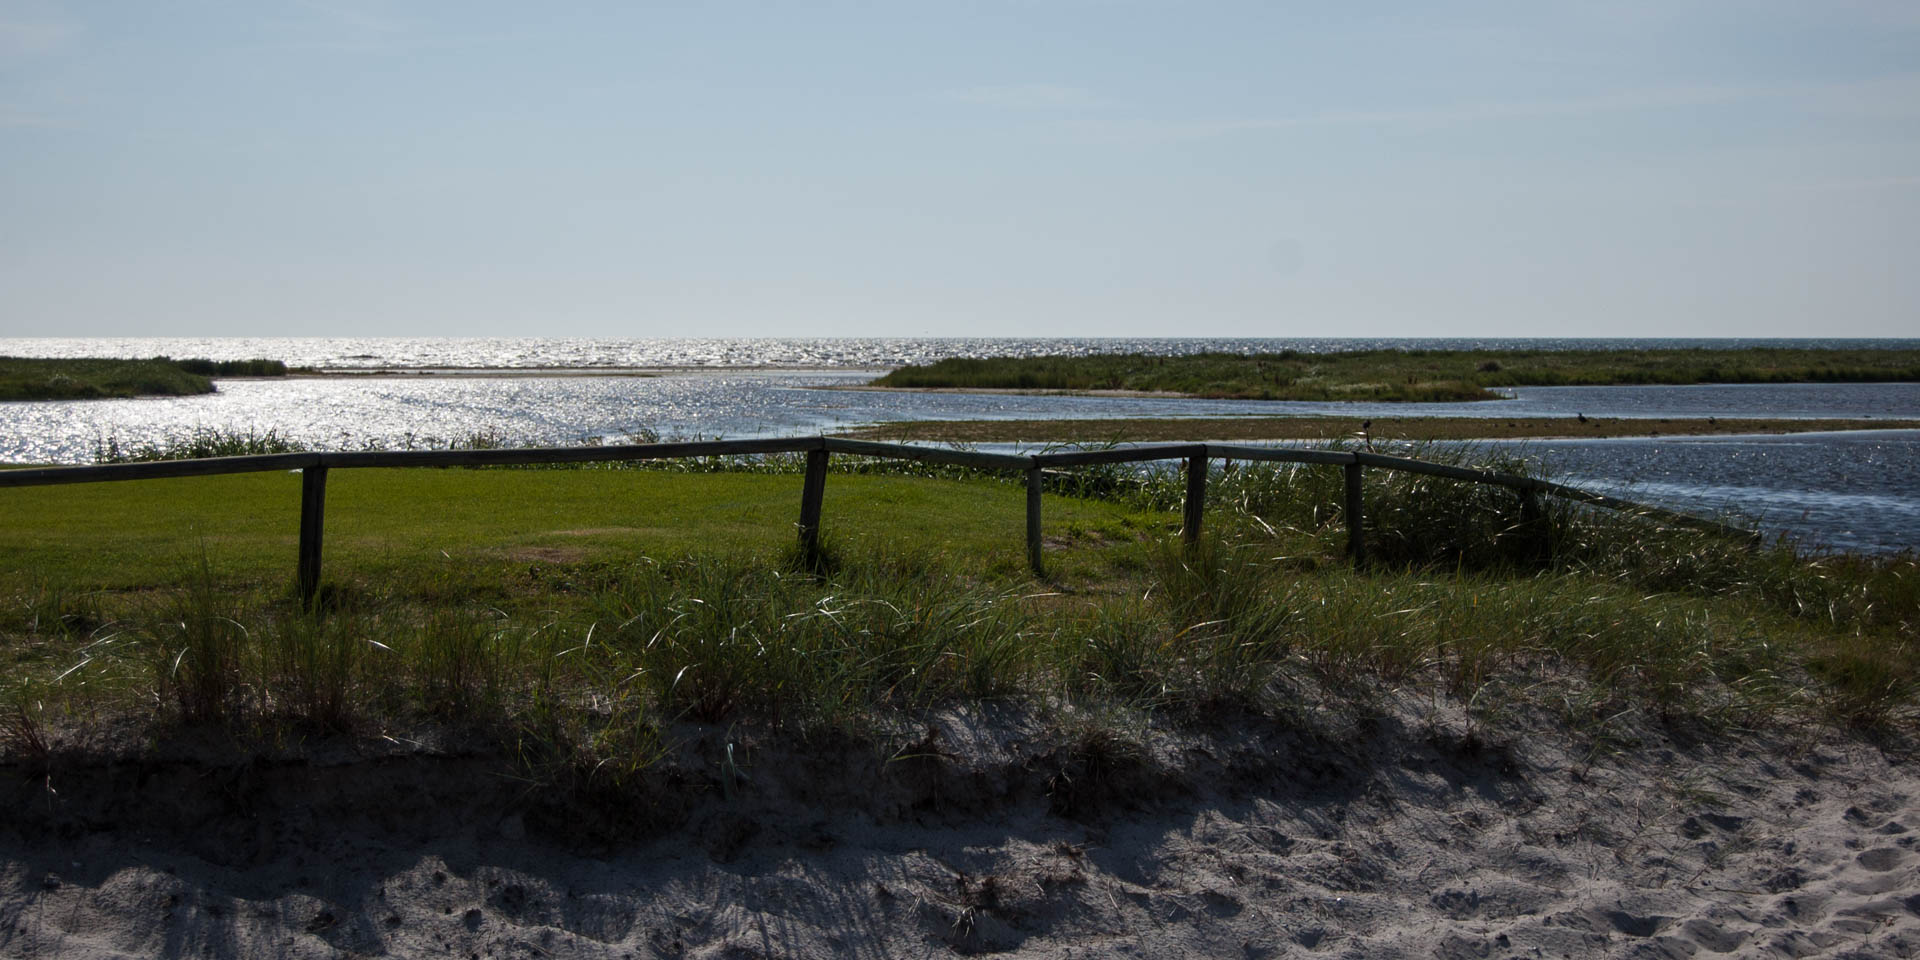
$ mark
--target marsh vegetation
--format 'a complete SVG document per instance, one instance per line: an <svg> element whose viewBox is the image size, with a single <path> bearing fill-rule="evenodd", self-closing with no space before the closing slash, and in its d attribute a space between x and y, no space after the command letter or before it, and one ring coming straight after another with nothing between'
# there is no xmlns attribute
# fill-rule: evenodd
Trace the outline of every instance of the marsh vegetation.
<svg viewBox="0 0 1920 960"><path fill-rule="evenodd" d="M1142 391L1212 398L1321 401L1335 400L1433 402L1496 399L1495 387L1530 386L1920 381L1920 350L1742 349L1450 351L1400 350L1306 353L1291 350L1264 354L1207 353L1179 356L1100 354L1066 357L949 358L928 364L903 366L874 381L874 386L899 388L1064 391Z"/></svg>
<svg viewBox="0 0 1920 960"><path fill-rule="evenodd" d="M212 377L240 377L285 376L289 370L281 361L260 359L219 361L200 359L175 359L161 356L148 359L92 358L42 358L0 357L0 400L61 400L145 396L181 396L214 392Z"/></svg>

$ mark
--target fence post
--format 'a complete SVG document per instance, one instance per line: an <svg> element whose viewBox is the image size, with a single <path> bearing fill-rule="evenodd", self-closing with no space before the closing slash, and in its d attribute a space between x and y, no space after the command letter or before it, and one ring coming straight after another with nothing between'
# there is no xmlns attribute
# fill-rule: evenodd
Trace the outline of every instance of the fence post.
<svg viewBox="0 0 1920 960"><path fill-rule="evenodd" d="M806 459L799 524L799 538L803 561L809 569L817 568L821 559L819 533L824 486L827 470L829 454L824 448L806 451Z"/></svg>
<svg viewBox="0 0 1920 960"><path fill-rule="evenodd" d="M1042 538L1041 510L1042 476L1040 467L1036 464L1026 470L1026 536L1029 561L1033 573L1038 577L1044 576L1041 548Z"/></svg>
<svg viewBox="0 0 1920 960"><path fill-rule="evenodd" d="M1204 454L1187 457L1186 467L1186 490L1182 532L1187 545L1195 544L1199 540L1205 505L1208 464L1208 457Z"/></svg>
<svg viewBox="0 0 1920 960"><path fill-rule="evenodd" d="M1530 529L1544 521L1544 517L1537 491L1530 489L1522 489L1519 494L1521 503L1521 522Z"/></svg>
<svg viewBox="0 0 1920 960"><path fill-rule="evenodd" d="M1344 465L1345 485L1345 517L1348 529L1348 553L1355 568L1364 567L1366 562L1364 530L1364 514L1362 490L1362 466L1356 462Z"/></svg>
<svg viewBox="0 0 1920 960"><path fill-rule="evenodd" d="M1535 560L1547 557L1552 553L1549 527L1537 491L1530 488L1522 488L1519 492L1521 513L1520 530L1529 551Z"/></svg>
<svg viewBox="0 0 1920 960"><path fill-rule="evenodd" d="M315 465L302 468L302 485L297 574L297 591L303 605L311 606L316 596L319 583L324 523L325 491L328 467Z"/></svg>

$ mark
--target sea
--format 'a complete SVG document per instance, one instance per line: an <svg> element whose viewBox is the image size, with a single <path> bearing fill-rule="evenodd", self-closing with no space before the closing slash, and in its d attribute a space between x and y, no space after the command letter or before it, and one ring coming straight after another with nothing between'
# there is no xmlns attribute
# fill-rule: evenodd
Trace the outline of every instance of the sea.
<svg viewBox="0 0 1920 960"><path fill-rule="evenodd" d="M1380 418L1487 416L1730 417L1920 419L1920 384L1818 384L1512 388L1505 399L1475 403L1403 404L880 392L855 389L891 367L952 357L1225 352L1481 349L1522 350L1783 347L1920 350L1920 339L1097 338L0 338L0 356L265 357L345 375L320 378L221 379L216 393L194 397L0 403L0 463L86 464L106 442L135 443L204 430L271 432L313 447L347 449L437 445L485 433L516 443L560 445L648 438L731 438L807 435L875 422L904 420L1332 415ZM1815 549L1896 552L1920 547L1920 431L1886 430L1738 437L1647 437L1484 443L1488 452L1532 458L1558 478L1587 488L1747 523Z"/></svg>

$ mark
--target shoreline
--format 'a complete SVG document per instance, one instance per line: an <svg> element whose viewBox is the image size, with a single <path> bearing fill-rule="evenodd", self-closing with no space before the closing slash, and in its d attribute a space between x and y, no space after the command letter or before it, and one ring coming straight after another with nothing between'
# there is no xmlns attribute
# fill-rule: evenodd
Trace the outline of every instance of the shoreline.
<svg viewBox="0 0 1920 960"><path fill-rule="evenodd" d="M1726 436L1920 429L1920 419L1658 418L1599 418L1533 417L1520 418L1432 417L1380 418L1303 416L1299 417L1142 418L1018 420L896 421L843 430L838 435L861 439L958 443L1186 441L1200 434L1214 440L1321 440L1344 439L1393 440L1600 439L1675 436Z"/></svg>
<svg viewBox="0 0 1920 960"><path fill-rule="evenodd" d="M626 367L413 367L321 368L289 373L285 378L251 378L235 377L219 379L312 379L437 377L490 379L597 377L653 377L720 373L792 373L825 374L841 373L878 374L892 368L786 364L741 364Z"/></svg>

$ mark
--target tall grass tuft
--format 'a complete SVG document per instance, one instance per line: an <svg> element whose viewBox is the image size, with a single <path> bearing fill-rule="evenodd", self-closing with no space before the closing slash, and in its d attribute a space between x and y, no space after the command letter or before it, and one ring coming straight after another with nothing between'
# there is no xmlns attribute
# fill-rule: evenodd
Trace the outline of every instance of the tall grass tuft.
<svg viewBox="0 0 1920 960"><path fill-rule="evenodd" d="M908 560L851 563L829 578L800 575L737 557L665 563L598 598L603 623L613 622L600 641L622 651L665 714L717 723L747 712L802 722L840 722L880 706L919 707L952 695L987 696L1008 689L1020 674L1021 647L1017 622L1004 595L963 587Z"/></svg>
<svg viewBox="0 0 1920 960"><path fill-rule="evenodd" d="M1295 639L1294 611L1275 582L1284 571L1267 562L1257 543L1228 543L1210 537L1184 548L1163 544L1152 552L1153 597L1173 633L1168 642L1183 668L1187 693L1205 698L1251 699L1266 686L1268 671L1285 656Z"/></svg>
<svg viewBox="0 0 1920 960"><path fill-rule="evenodd" d="M360 695L364 692L365 674L387 664L369 665L368 660L390 650L385 643L365 635L365 624L346 618L329 618L302 610L274 621L262 639L264 687L272 693L270 707L275 713L331 733L349 730L361 713Z"/></svg>
<svg viewBox="0 0 1920 960"><path fill-rule="evenodd" d="M244 708L245 663L253 641L248 629L218 589L205 558L187 579L187 586L172 597L163 615L147 627L156 685L174 704L187 722L220 722L228 719Z"/></svg>
<svg viewBox="0 0 1920 960"><path fill-rule="evenodd" d="M301 452L307 448L303 444L282 436L274 428L261 433L250 428L243 432L213 428L197 428L191 432L147 441L122 443L118 438L108 437L95 442L93 457L94 463L103 464Z"/></svg>
<svg viewBox="0 0 1920 960"><path fill-rule="evenodd" d="M447 718L490 716L499 709L510 682L507 675L515 663L522 632L516 626L479 611L459 609L430 609L423 621L403 631L392 646L400 650L411 665L421 699L428 712Z"/></svg>

